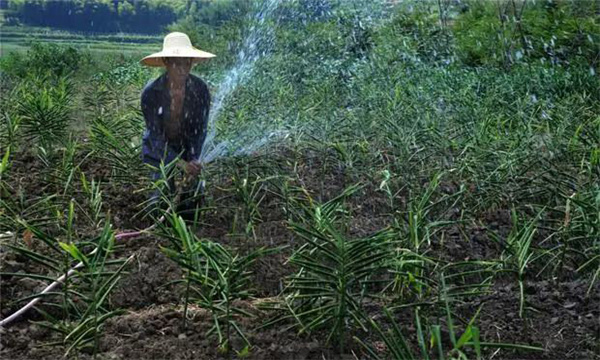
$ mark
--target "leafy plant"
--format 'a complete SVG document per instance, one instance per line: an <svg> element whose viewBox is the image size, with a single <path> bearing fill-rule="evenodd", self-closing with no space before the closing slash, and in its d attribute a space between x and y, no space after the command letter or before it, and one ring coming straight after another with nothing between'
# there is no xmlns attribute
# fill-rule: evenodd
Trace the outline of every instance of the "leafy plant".
<svg viewBox="0 0 600 360"><path fill-rule="evenodd" d="M340 352L344 353L349 329L359 328L366 330L362 314L361 300L365 294L363 290L370 277L383 269L383 263L387 255L387 247L391 239L391 233L385 230L364 238L350 239L337 230L333 221L337 206L316 205L306 211L311 221L307 224L291 223L291 229L305 242L291 257L289 261L300 269L290 279L286 290L287 294L285 302L290 314L285 317L295 320L301 332L309 332L322 328L328 328L327 342L333 340L339 347Z"/></svg>
<svg viewBox="0 0 600 360"><path fill-rule="evenodd" d="M481 307L471 319L462 333L458 332L456 328L452 325L454 321L447 301L445 305L448 327L448 331L451 347L447 349L444 348L444 341L440 325L423 326L425 322L417 307L414 312L417 332L419 354L414 352L414 348L406 339L400 326L390 311L384 308L385 319L390 325L386 331L382 326L372 319L368 319L370 327L378 338L385 344L386 357L382 356L381 352L357 337L353 337L365 350L372 359L389 359L404 360L421 359L428 360L436 357L431 355L432 351L437 353L437 358L441 360L448 359L469 359L467 349L473 349L477 359L482 359L482 348L506 348L529 351L542 351L542 348L528 345L486 342L481 341L479 329L475 324ZM426 339L430 340L428 345Z"/></svg>
<svg viewBox="0 0 600 360"><path fill-rule="evenodd" d="M233 225L233 231L235 234L238 222L242 222L244 231L245 239L256 239L255 226L260 222L261 218L259 207L265 196L263 189L263 184L267 179L263 179L257 178L250 182L246 173L246 177L241 177L235 176L233 179L235 194L243 205L240 210L236 215Z"/></svg>
<svg viewBox="0 0 600 360"><path fill-rule="evenodd" d="M0 118L2 121L0 124L0 138L2 141L3 146L7 149L11 147L16 148L19 139L18 134L21 121L21 117L18 116L10 112L0 112Z"/></svg>
<svg viewBox="0 0 600 360"><path fill-rule="evenodd" d="M94 180L93 178L91 182L87 180L85 175L82 171L81 176L81 182L84 193L87 195L87 199L88 211L83 213L87 215L91 223L94 228L98 227L101 223L103 219L103 201L102 196L101 183Z"/></svg>
<svg viewBox="0 0 600 360"><path fill-rule="evenodd" d="M178 175L177 166L178 159L166 164L162 160L157 169L148 165L149 170L152 174L152 180L145 190L150 193L150 197L140 205L141 209L137 215L141 213L145 213L157 220L163 216L170 216L176 208L178 200L176 185L176 179Z"/></svg>
<svg viewBox="0 0 600 360"><path fill-rule="evenodd" d="M585 244L583 247L583 253L585 257L585 261L577 268L577 272L585 273L589 272L591 276L590 284L588 288L587 295L589 296L595 284L600 277L600 192L596 186L596 189L584 194L575 194L570 198L573 202L573 210L567 212L565 219L565 225L569 226L571 236L569 240L571 246L578 245L577 248L581 248L581 244ZM576 253L580 250L574 250Z"/></svg>
<svg viewBox="0 0 600 360"><path fill-rule="evenodd" d="M41 241L51 254L33 250L30 243L22 245L8 245L11 249L51 272L57 272L65 274L59 280L55 280L52 286L62 285L62 291L46 290L14 301L18 303L40 297L46 300L45 307L36 308L47 319L37 324L62 334L63 340L51 345L67 345L66 356L74 349L92 348L94 355L97 351L99 338L104 322L108 319L123 312L118 309L111 309L107 304L108 296L117 284L124 269L131 257L126 262L122 259L111 259L114 242L114 235L110 228L110 224L106 223L101 234L95 240L76 242L71 238L74 208L71 204L67 221L67 242L63 242L32 225L24 224L29 238ZM53 281L53 277L46 275L22 273L2 273L2 276L16 276L48 281ZM53 307L61 309L62 318L45 309ZM87 255L81 250L92 245L94 249ZM66 260L61 264L61 258Z"/></svg>
<svg viewBox="0 0 600 360"><path fill-rule="evenodd" d="M394 276L392 283L387 286L401 293L406 289L411 289L420 300L430 285L426 275L426 266L434 261L428 258L421 248L430 246L438 231L453 222L431 219L435 216L442 217L447 210L438 210L441 205L447 206L453 200L448 209L454 208L464 189L462 189L450 195L444 195L436 200L434 196L439 187L443 174L439 173L434 175L424 192L410 201L408 205L408 210L403 216L402 227L406 234L406 241L400 241L395 252L396 256L390 257L389 264L391 271Z"/></svg>
<svg viewBox="0 0 600 360"><path fill-rule="evenodd" d="M103 325L108 319L123 313L122 309L110 310L106 304L110 294L120 279L121 274L127 264L134 256L124 261L109 260L114 244L114 236L109 226L105 225L104 229L98 240L96 249L92 254L87 256L75 245L71 243L60 243L61 248L67 252L72 258L84 265L74 276L83 283L80 287L87 286L88 294L82 299L85 305L83 309L77 308L79 313L74 321L62 321L55 318L48 313L44 313L47 320L38 324L56 331L65 335L63 343L68 345L65 357L74 349L80 350L91 347L94 358L98 351L99 339ZM117 264L122 263L115 271L106 271L109 264Z"/></svg>
<svg viewBox="0 0 600 360"><path fill-rule="evenodd" d="M237 320L238 316L251 317L250 313L238 305L237 301L247 299L250 295L250 273L249 268L259 257L271 252L260 249L243 256L233 254L222 245L205 240L200 240L190 232L186 224L180 216L174 215L170 218L174 229L172 235L168 235L174 248L163 248L164 252L185 270L185 279L181 281L185 284L184 303L184 328L186 323L188 305L191 301L210 311L213 319L213 325L205 335L217 335L219 350L226 353L230 351L232 346L232 337L235 332L242 340L246 346L240 352L247 352L251 344L244 334Z"/></svg>
<svg viewBox="0 0 600 360"><path fill-rule="evenodd" d="M512 215L513 225L511 232L506 240L506 248L503 254L502 260L505 265L505 270L512 272L516 275L519 286L519 292L520 296L519 305L519 316L523 318L525 309L525 279L527 268L531 266L531 263L538 258L531 247L532 241L537 230L536 223L542 213L540 212L537 216L527 223L520 227L518 215L513 211Z"/></svg>
<svg viewBox="0 0 600 360"><path fill-rule="evenodd" d="M132 138L139 137L142 131L142 123L139 118L134 118L130 116L125 116L118 118L113 118L110 116L97 116L93 121L90 131L90 135L95 156L100 160L110 165L115 180L126 179L132 178L136 173L140 173L144 166L140 160L140 144L131 140Z"/></svg>
<svg viewBox="0 0 600 360"><path fill-rule="evenodd" d="M19 90L19 97L17 101L17 113L21 118L21 125L23 128L23 136L29 141L38 141L42 147L48 148L65 140L70 120L69 115L72 97L70 81L63 77L59 78L54 85L45 75L39 77L35 77L23 83Z"/></svg>

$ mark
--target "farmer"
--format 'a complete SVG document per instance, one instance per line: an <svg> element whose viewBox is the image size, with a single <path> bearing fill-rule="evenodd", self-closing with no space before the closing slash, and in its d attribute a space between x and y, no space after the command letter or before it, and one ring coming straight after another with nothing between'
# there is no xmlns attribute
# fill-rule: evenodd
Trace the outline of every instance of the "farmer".
<svg viewBox="0 0 600 360"><path fill-rule="evenodd" d="M188 179L193 179L187 189L198 188L198 176L200 169L199 159L204 141L206 137L210 103L210 95L206 83L196 76L189 73L192 66L206 59L216 57L213 54L193 48L188 36L184 33L174 32L167 35L164 39L162 51L150 55L140 60L143 65L166 68L166 72L146 85L141 96L141 106L146 125L142 147L142 157L144 162L158 168L161 162L169 164L179 157L179 162L184 166ZM154 171L153 180L160 179L160 172ZM181 202L184 203L189 194L182 194ZM174 182L169 182L170 191L174 191ZM196 204L183 204L187 210ZM158 192L152 196L157 201Z"/></svg>

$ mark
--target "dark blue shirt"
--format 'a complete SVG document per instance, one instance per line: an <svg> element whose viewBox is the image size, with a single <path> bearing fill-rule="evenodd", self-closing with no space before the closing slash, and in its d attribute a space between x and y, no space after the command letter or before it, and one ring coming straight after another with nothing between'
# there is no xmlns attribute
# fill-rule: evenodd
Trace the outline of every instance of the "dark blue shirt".
<svg viewBox="0 0 600 360"><path fill-rule="evenodd" d="M168 88L168 77L166 71L163 75L146 85L141 95L141 106L146 124L142 145L142 157L144 162L158 167L162 159L166 163L173 161L178 155L185 161L191 161L199 158L204 141L206 137L210 104L210 97L208 86L197 76L190 74L186 80L185 96L181 113L180 134L176 139L168 140L165 131L165 123L170 121L170 108L171 100Z"/></svg>

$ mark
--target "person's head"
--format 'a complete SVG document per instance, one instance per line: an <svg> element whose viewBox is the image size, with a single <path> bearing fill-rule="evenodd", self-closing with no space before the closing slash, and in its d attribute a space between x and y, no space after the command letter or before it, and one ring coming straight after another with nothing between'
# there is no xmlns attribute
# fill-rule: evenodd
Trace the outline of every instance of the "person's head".
<svg viewBox="0 0 600 360"><path fill-rule="evenodd" d="M193 47L189 38L185 33L175 32L167 35L163 42L163 50L145 57L141 61L141 63L147 66L160 67L167 67L167 70L173 71L180 66L188 72L192 65L201 61L215 57L215 55L195 48Z"/></svg>
<svg viewBox="0 0 600 360"><path fill-rule="evenodd" d="M164 57L162 60L165 66L168 73L178 75L186 75L190 73L191 69L194 64L193 58L185 57Z"/></svg>

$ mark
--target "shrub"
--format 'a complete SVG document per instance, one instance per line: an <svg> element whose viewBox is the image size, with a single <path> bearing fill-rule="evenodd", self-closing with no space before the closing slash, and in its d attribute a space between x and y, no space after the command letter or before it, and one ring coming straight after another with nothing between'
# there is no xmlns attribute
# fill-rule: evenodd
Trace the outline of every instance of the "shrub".
<svg viewBox="0 0 600 360"><path fill-rule="evenodd" d="M56 77L60 77L68 75L77 70L83 65L91 61L90 55L71 46L66 46L47 43L34 42L25 55L15 52L11 53L0 61L0 70L10 75L23 78L32 73L36 75L45 74L50 74Z"/></svg>
<svg viewBox="0 0 600 360"><path fill-rule="evenodd" d="M136 61L126 61L124 62L113 62L108 70L96 73L92 78L100 84L123 85L134 84L140 88L144 86L151 76L153 72L150 68L143 66Z"/></svg>

